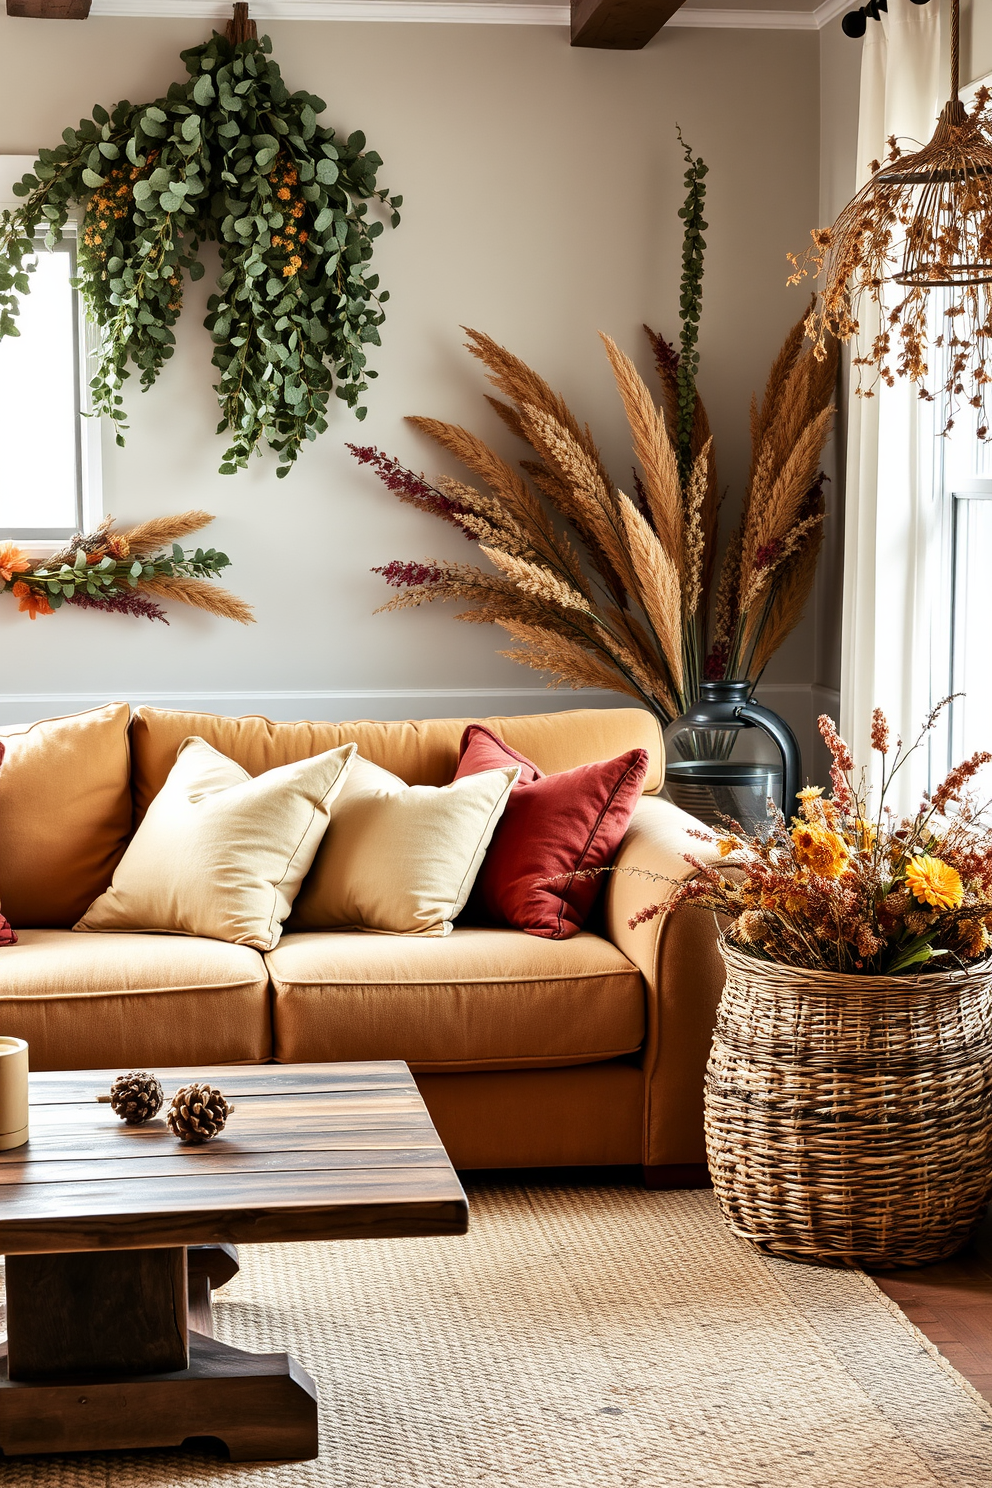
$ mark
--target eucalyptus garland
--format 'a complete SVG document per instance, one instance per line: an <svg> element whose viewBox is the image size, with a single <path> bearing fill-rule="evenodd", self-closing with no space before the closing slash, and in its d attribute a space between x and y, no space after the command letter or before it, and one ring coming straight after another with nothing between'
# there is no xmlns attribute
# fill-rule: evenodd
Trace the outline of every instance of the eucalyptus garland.
<svg viewBox="0 0 992 1488"><path fill-rule="evenodd" d="M264 441L282 459L277 474L285 476L304 442L324 431L331 389L363 418L361 396L367 389L366 346L378 346L386 299L368 265L384 223L367 212L370 200L382 203L395 227L402 198L375 186L381 160L358 131L343 142L316 118L327 105L312 93L287 91L267 37L233 42L216 32L209 42L181 54L190 77L153 104L136 106L124 101L63 132L63 144L40 152L32 171L13 189L25 204L0 216L0 336L15 335L19 297L28 292L40 232L50 248L59 240L75 203L85 204L78 249L79 282L90 316L102 329L99 370L92 383L94 411L114 420L118 445L127 427L121 388L134 367L144 389L152 385L175 347L174 327L182 309L184 277L202 278L201 243L214 239L220 248L221 272L205 320L213 340L222 431L231 436L220 471L233 474Z"/></svg>

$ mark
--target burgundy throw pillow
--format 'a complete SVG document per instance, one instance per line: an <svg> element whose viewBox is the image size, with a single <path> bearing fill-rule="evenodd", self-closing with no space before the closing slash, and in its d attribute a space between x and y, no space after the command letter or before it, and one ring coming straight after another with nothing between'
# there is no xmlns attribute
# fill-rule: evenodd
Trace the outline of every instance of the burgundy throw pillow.
<svg viewBox="0 0 992 1488"><path fill-rule="evenodd" d="M569 878L570 873L608 866L616 854L641 791L649 761L647 750L636 748L608 761L547 775L481 724L470 724L463 734L455 779L513 763L522 768L487 852L473 891L472 906L488 920L546 938L567 939L580 931L602 885L602 877Z"/></svg>
<svg viewBox="0 0 992 1488"><path fill-rule="evenodd" d="M0 947L17 943L17 937L6 918L1 912L0 914ZM4 754L4 744L0 741L0 765L2 765Z"/></svg>

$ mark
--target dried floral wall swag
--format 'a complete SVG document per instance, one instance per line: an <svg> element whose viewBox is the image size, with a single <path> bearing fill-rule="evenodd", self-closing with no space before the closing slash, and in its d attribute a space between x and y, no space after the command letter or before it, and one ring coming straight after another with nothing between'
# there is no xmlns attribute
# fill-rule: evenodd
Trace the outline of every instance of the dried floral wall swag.
<svg viewBox="0 0 992 1488"><path fill-rule="evenodd" d="M216 33L209 42L181 54L190 78L150 105L119 104L63 131L63 144L41 151L32 171L14 189L25 204L0 216L0 337L17 334L15 317L20 296L28 292L40 232L50 247L59 239L75 203L85 208L79 236L79 280L89 314L102 330L99 371L92 384L94 409L114 420L120 445L126 425L121 388L133 368L143 389L151 386L174 349L174 327L182 310L184 277L201 278L200 244L214 239L220 250L221 272L206 322L213 340L222 431L231 437L220 471L233 474L265 443L281 458L277 474L285 476L303 444L324 430L331 389L362 417L361 395L367 390L366 346L378 346L386 299L368 265L383 222L368 217L368 202L385 203L395 227L401 198L375 186L381 160L357 131L344 142L316 119L326 104L312 94L287 90L266 38L233 41Z"/></svg>
<svg viewBox="0 0 992 1488"><path fill-rule="evenodd" d="M947 397L943 433L950 432L963 399L975 411L978 438L988 440L987 389L992 377L992 305L987 287L992 283L992 115L989 88L979 89L970 115L958 97L959 0L952 0L951 94L929 143L907 155L893 136L885 162L872 162L872 177L829 228L812 230L813 245L801 259L789 254L794 271L788 282L796 285L811 271L823 281L820 297L807 319L807 332L821 358L826 355L827 336L845 342L859 338L853 364L858 370L857 395L871 398L878 381L893 387L896 376L909 378L925 401L933 401L935 386ZM862 321L869 306L874 330L866 337ZM933 290L943 291L943 303L933 301Z"/></svg>
<svg viewBox="0 0 992 1488"><path fill-rule="evenodd" d="M31 559L11 542L0 544L0 593L10 592L30 619L49 615L66 605L168 622L160 601L171 599L244 624L254 622L251 606L210 580L230 563L228 556L213 549L183 550L179 540L213 521L212 515L195 509L173 517L153 519L126 530L115 530L110 516L89 535L76 534L64 548L44 559Z"/></svg>

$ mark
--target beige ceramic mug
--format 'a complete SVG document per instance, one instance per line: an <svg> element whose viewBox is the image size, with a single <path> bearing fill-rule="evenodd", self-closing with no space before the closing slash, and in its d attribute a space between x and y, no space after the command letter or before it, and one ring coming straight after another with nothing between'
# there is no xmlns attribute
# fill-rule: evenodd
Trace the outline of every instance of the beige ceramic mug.
<svg viewBox="0 0 992 1488"><path fill-rule="evenodd" d="M27 1042L17 1038L0 1036L0 1150L15 1148L28 1142L28 1088L29 1054Z"/></svg>

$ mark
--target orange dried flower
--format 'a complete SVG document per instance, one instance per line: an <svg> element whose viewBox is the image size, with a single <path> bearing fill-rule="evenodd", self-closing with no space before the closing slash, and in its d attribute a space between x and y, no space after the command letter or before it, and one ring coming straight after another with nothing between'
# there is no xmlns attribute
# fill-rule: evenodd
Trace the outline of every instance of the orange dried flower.
<svg viewBox="0 0 992 1488"><path fill-rule="evenodd" d="M957 909L963 903L964 891L961 877L957 870L939 858L924 853L911 859L906 870L906 880L916 899L935 908L946 909Z"/></svg>
<svg viewBox="0 0 992 1488"><path fill-rule="evenodd" d="M54 613L45 593L19 580L12 587L12 592L19 601L19 611L28 613L30 619L34 619L38 614L47 615Z"/></svg>
<svg viewBox="0 0 992 1488"><path fill-rule="evenodd" d="M841 836L825 827L815 824L799 823L791 831L794 855L798 864L823 878L838 879L847 866L850 856L849 848Z"/></svg>
<svg viewBox="0 0 992 1488"><path fill-rule="evenodd" d="M15 573L24 572L31 567L30 561L24 553L14 543L8 542L0 546L0 577L5 583L10 581Z"/></svg>

